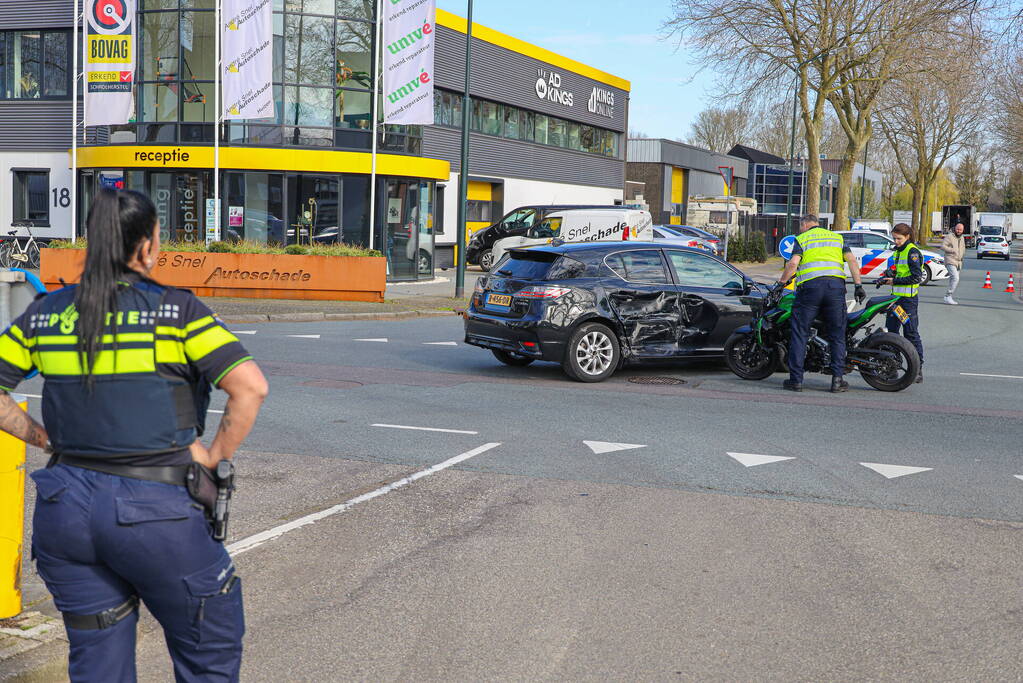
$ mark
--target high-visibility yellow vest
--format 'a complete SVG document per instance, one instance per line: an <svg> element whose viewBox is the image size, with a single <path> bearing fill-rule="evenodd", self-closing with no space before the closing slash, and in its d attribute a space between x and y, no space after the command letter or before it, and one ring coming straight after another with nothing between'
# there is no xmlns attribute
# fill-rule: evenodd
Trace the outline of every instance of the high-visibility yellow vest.
<svg viewBox="0 0 1023 683"><path fill-rule="evenodd" d="M912 273L909 264L910 251L918 248L913 243L909 242L903 247L901 251L897 251L898 257L896 263L896 269L895 278L911 277ZM898 296L907 297L914 297L918 295L919 283L909 285L893 285L893 294Z"/></svg>
<svg viewBox="0 0 1023 683"><path fill-rule="evenodd" d="M844 242L841 235L826 229L818 227L799 234L796 238L803 251L797 271L796 278L797 285L819 277L836 277L845 279L843 250Z"/></svg>

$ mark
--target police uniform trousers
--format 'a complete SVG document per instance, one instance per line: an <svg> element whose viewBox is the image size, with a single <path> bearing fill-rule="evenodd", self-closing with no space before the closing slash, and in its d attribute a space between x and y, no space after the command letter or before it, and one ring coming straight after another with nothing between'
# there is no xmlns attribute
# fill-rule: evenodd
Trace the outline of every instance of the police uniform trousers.
<svg viewBox="0 0 1023 683"><path fill-rule="evenodd" d="M900 297L899 304L908 316L907 321L903 324L897 315L892 310L887 314L886 325L888 331L897 334L901 331L904 337L913 344L919 355L922 367L924 360L924 353L922 341L919 331L919 296Z"/></svg>
<svg viewBox="0 0 1023 683"><path fill-rule="evenodd" d="M244 626L241 589L231 559L222 544L213 540L204 514L189 496L185 487L135 479L60 464L32 473L38 491L33 521L32 551L39 572L63 614L95 615L123 604L137 595L162 625L178 682L238 681ZM135 663L137 608L130 615L108 628L66 629L70 645L69 676L73 682L117 683L136 680Z"/></svg>
<svg viewBox="0 0 1023 683"><path fill-rule="evenodd" d="M798 285L791 316L791 333L788 360L791 382L803 383L806 349L811 326L816 318L820 317L828 328L819 332L830 343L832 377L843 377L846 360L846 328L847 320L845 295L846 285L843 277L821 276Z"/></svg>

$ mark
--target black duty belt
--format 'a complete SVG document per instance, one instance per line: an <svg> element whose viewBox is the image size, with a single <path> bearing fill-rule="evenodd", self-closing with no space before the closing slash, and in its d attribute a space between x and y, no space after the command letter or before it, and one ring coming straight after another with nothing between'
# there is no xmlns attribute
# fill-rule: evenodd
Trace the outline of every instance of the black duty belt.
<svg viewBox="0 0 1023 683"><path fill-rule="evenodd" d="M64 612L62 614L66 627L78 630L99 630L112 627L133 613L138 608L139 600L138 596L132 596L122 604L99 613L90 615L75 614Z"/></svg>
<svg viewBox="0 0 1023 683"><path fill-rule="evenodd" d="M53 454L47 466L51 467L57 464L63 464L129 478L151 481L173 485L185 486L186 481L188 465L170 466L135 466L109 462L94 458L88 458L58 454Z"/></svg>

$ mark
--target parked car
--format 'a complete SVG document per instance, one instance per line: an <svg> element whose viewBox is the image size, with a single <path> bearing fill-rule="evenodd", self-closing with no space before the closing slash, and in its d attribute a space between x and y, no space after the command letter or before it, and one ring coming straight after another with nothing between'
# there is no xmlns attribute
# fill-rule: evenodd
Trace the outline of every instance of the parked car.
<svg viewBox="0 0 1023 683"><path fill-rule="evenodd" d="M648 210L619 208L612 210L573 209L551 213L539 224L522 236L507 237L497 241L492 249L495 264L509 249L551 243L558 239L561 243L595 241L621 241L629 239L652 239L652 219Z"/></svg>
<svg viewBox="0 0 1023 683"><path fill-rule="evenodd" d="M838 231L843 237L846 246L850 248L860 265L862 276L880 277L885 270L894 264L895 241L887 236L871 230L859 230L855 231ZM948 279L949 275L943 256L930 250L920 249L924 262L924 280L920 285L925 285L934 280ZM848 274L848 264L846 270Z"/></svg>
<svg viewBox="0 0 1023 683"><path fill-rule="evenodd" d="M650 242L591 242L512 249L489 274L479 279L464 317L465 343L490 350L501 363L523 367L538 360L559 363L568 376L581 382L598 382L608 378L627 361L659 361L697 356L722 356L725 342L735 329L748 323L764 291L729 264L701 250Z"/></svg>
<svg viewBox="0 0 1023 683"><path fill-rule="evenodd" d="M653 226L653 239L658 240L665 240L665 244L671 244L675 246L684 246L701 249L717 256L717 250L716 245L705 239L685 234L679 230L675 229L676 226Z"/></svg>
<svg viewBox="0 0 1023 683"><path fill-rule="evenodd" d="M528 230L538 224L552 212L571 209L619 209L623 207L611 205L553 205L533 205L519 207L505 215L501 220L476 232L469 241L466 248L466 263L479 266L486 272L497 261L493 258L492 249L497 240L508 237L525 235Z"/></svg>
<svg viewBox="0 0 1023 683"><path fill-rule="evenodd" d="M977 260L992 256L997 256L1010 261L1010 254L1011 244L1003 236L984 236L979 239L977 250Z"/></svg>
<svg viewBox="0 0 1023 683"><path fill-rule="evenodd" d="M714 233L696 227L685 225L673 225L666 226L681 233L686 236L689 236L704 240L714 246L715 255L721 255L724 247L722 238Z"/></svg>

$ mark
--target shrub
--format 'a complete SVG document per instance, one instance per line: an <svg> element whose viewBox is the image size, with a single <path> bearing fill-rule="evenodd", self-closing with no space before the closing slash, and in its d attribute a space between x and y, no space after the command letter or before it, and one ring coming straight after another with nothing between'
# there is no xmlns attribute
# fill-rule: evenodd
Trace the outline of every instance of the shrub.
<svg viewBox="0 0 1023 683"><path fill-rule="evenodd" d="M728 236L728 260L732 262L741 262L746 260L746 244L741 234L737 234Z"/></svg>
<svg viewBox="0 0 1023 683"><path fill-rule="evenodd" d="M305 255L309 253L308 248L299 244L291 244L284 248L284 253L290 255Z"/></svg>
<svg viewBox="0 0 1023 683"><path fill-rule="evenodd" d="M227 242L221 241L216 241L209 244L206 250L211 253L232 253L232 245Z"/></svg>
<svg viewBox="0 0 1023 683"><path fill-rule="evenodd" d="M767 261L767 252L765 240L763 234L759 232L754 232L749 237L747 244L747 254L748 260L763 263Z"/></svg>

